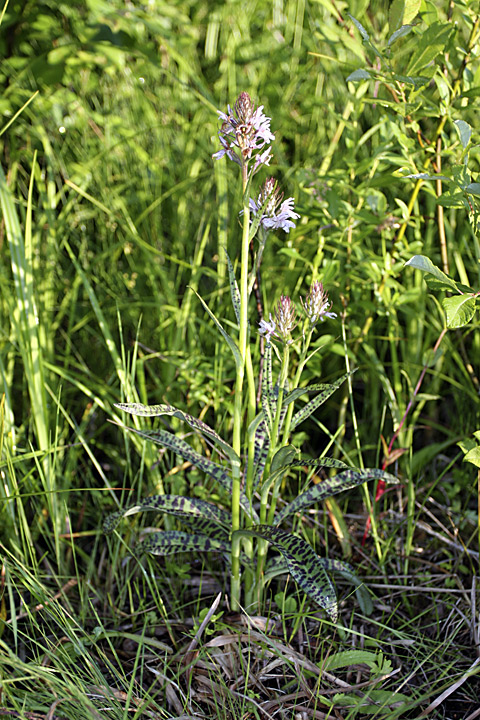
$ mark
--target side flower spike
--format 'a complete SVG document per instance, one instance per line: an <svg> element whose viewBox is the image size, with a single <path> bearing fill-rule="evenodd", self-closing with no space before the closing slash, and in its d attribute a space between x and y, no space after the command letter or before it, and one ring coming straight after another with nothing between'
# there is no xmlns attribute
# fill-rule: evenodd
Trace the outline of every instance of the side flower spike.
<svg viewBox="0 0 480 720"><path fill-rule="evenodd" d="M268 178L262 187L256 201L251 198L249 202L250 209L255 216L262 212L260 223L266 230L277 229L281 229L288 233L291 228L295 228L295 223L291 220L301 217L298 213L294 212L294 199L291 197L286 200L283 200L284 193L279 191L275 178Z"/></svg>

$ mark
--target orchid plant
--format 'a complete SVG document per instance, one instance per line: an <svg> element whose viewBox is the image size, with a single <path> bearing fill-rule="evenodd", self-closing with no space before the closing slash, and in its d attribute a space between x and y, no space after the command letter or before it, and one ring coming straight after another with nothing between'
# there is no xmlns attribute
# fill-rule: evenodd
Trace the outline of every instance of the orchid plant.
<svg viewBox="0 0 480 720"><path fill-rule="evenodd" d="M225 440L211 427L175 406L165 404L148 406L137 403L118 403L116 407L135 416L173 416L181 420L215 446L218 456L217 462L199 453L183 439L166 430L125 429L150 441L172 450L216 481L224 490L225 506L195 498L165 494L152 497L109 516L104 525L107 533L115 531L123 517L145 510L153 510L175 515L185 530L166 530L152 534L140 545L143 551L157 555L186 551L216 551L224 555L231 574L230 601L232 609L253 609L261 600L266 581L280 572L288 572L303 590L326 611L332 621L337 620L337 602L331 572L339 572L353 581L363 608L368 611L369 598L350 565L318 556L306 541L285 528L287 519L326 498L372 479L396 483L396 478L381 469L358 470L330 457L306 458L290 443L291 433L339 388L349 373L330 384L320 383L301 388L302 372L309 358L309 350L314 333L324 321L336 319L326 291L318 280L314 280L298 311L290 297L282 296L267 318L260 319L258 334L264 338L263 368L260 384L260 401L257 408L257 378L252 359L251 345L256 341L249 320L249 303L269 233L280 230L288 234L300 216L295 212L293 198L284 199L276 181L270 177L264 182L254 200L250 196L253 178L272 160L271 144L275 139L262 106L256 107L247 92L242 92L233 107L219 114L222 124L219 132L220 150L212 156L216 160L224 157L240 166L243 204L240 214L243 230L239 262L240 278L238 284L233 261L226 252L231 299L236 323L236 334L229 333L200 296L199 300L233 355L236 371L231 441ZM316 484L277 510L283 480L295 468L320 468L330 468L339 473ZM267 553L269 544L279 551L283 562L268 566ZM293 349L300 353L292 379L290 356ZM296 410L296 402L307 395L311 400ZM250 246L255 250L250 260Z"/></svg>

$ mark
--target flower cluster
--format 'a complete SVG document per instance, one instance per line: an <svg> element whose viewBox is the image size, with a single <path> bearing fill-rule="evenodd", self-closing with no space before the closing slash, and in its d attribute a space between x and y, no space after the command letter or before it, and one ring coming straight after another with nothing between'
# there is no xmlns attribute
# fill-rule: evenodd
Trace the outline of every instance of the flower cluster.
<svg viewBox="0 0 480 720"><path fill-rule="evenodd" d="M223 121L219 134L222 149L213 155L213 159L218 159L226 155L231 160L240 165L247 163L255 154L255 162L252 173L255 173L261 165L268 165L271 158L271 147L258 154L258 152L276 138L270 131L270 119L263 112L263 105L256 109L248 93L242 92L239 96L233 109L228 105L228 113L219 112L219 116Z"/></svg>
<svg viewBox="0 0 480 720"><path fill-rule="evenodd" d="M219 132L219 138L222 148L212 156L215 160L225 156L242 167L245 171L252 159L253 163L250 172L250 176L255 174L262 165L269 166L272 155L269 145L275 138L270 129L271 119L263 113L263 105L256 108L248 93L242 91L232 109L229 105L227 113L218 112L223 122ZM294 210L294 198L283 199L283 193L279 191L274 178L269 178L264 184L256 200L250 198L249 205L253 217L261 213L260 224L266 231L281 229L288 233L295 225L292 220L300 217Z"/></svg>
<svg viewBox="0 0 480 720"><path fill-rule="evenodd" d="M322 283L316 281L311 286L309 294L306 296L305 301L301 300L303 308L312 328L316 325L318 321L322 322L327 318L332 319L336 318L338 314L328 311L331 306L327 293L324 289Z"/></svg>
<svg viewBox="0 0 480 720"><path fill-rule="evenodd" d="M294 305L290 298L282 295L274 311L274 320L271 313L269 315L269 320L262 319L259 324L259 334L266 337L269 343L272 337L279 338L286 346L293 342L291 334L298 322L296 316L296 310ZM328 311L332 304L328 299L327 293L324 289L322 283L316 281L310 286L310 291L305 300L301 299L303 308L312 330L318 322L322 322L327 319L335 319L338 314Z"/></svg>

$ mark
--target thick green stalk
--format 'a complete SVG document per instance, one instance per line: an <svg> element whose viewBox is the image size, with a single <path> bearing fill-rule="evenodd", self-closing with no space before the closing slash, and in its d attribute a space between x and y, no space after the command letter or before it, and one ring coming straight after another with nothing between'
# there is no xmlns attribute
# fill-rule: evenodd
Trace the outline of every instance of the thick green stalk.
<svg viewBox="0 0 480 720"><path fill-rule="evenodd" d="M288 375L289 359L289 348L285 344L282 360L279 382L279 390L276 411L271 436L271 441L263 475L264 483L268 479L272 460L279 445L278 439L284 391ZM257 587L260 598L261 581L263 574L268 543L262 540L258 542L257 561ZM267 521L267 511L269 492L269 488L265 486L261 496L260 515L260 524L265 524ZM272 523L273 517L271 512L275 497L271 497L271 503L268 524Z"/></svg>
<svg viewBox="0 0 480 720"><path fill-rule="evenodd" d="M240 266L240 313L239 346L241 361L237 364L236 373L233 426L233 447L236 453L241 456L242 447L243 407L243 385L247 347L248 319L248 269L249 247L250 212L248 204L244 199L243 208L243 227ZM238 610L240 605L240 548L241 540L235 533L240 527L240 501L241 479L241 464L233 467L232 478L232 550L231 604L232 610ZM247 167L243 164L242 169L243 192L244 198L247 183Z"/></svg>

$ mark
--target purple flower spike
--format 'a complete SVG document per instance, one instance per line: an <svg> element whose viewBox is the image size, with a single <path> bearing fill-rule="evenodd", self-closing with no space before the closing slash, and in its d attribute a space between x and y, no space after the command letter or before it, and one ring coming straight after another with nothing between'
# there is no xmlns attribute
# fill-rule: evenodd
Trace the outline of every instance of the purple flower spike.
<svg viewBox="0 0 480 720"><path fill-rule="evenodd" d="M231 160L241 165L247 163L255 154L255 165L252 172L256 172L261 164L268 164L270 160L270 151L265 151L258 156L257 152L276 138L270 131L270 119L263 114L263 105L256 109L248 93L242 91L232 109L229 105L227 114L219 111L219 116L223 121L222 126L219 132L219 137L222 149L213 155L213 159L218 159L226 155Z"/></svg>
<svg viewBox="0 0 480 720"><path fill-rule="evenodd" d="M295 307L290 298L282 295L275 310L275 318L278 330L278 334L284 343L288 345L292 342L291 333L297 324Z"/></svg>
<svg viewBox="0 0 480 720"><path fill-rule="evenodd" d="M292 220L300 217L299 213L294 212L294 199L292 198L283 201L283 193L279 191L276 182L272 177L265 181L256 201L250 198L249 206L253 214L257 215L263 208L263 212L260 223L266 230L277 229L279 228L289 233L290 228L295 228L295 224Z"/></svg>
<svg viewBox="0 0 480 720"><path fill-rule="evenodd" d="M328 294L324 289L322 283L316 281L311 285L310 292L302 303L306 315L309 320L312 327L316 325L318 321L322 322L327 318L332 319L336 318L338 314L327 311L331 305L328 299Z"/></svg>

